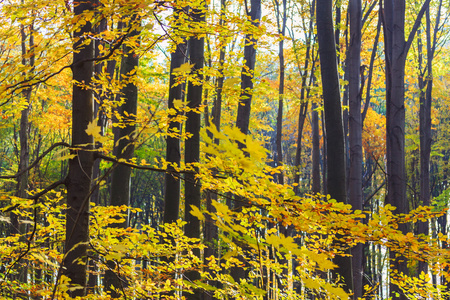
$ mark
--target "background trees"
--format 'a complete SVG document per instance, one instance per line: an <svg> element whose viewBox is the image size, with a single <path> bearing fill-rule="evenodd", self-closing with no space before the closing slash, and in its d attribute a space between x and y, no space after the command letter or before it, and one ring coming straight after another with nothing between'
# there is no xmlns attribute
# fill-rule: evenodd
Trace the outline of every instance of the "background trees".
<svg viewBox="0 0 450 300"><path fill-rule="evenodd" d="M439 211L447 207L448 135L447 8L439 1L427 1L422 5L404 1L350 1L346 2L286 1L155 2L147 1L62 3L30 0L10 1L1 6L0 82L1 106L0 130L1 206L0 225L1 289L3 297L41 297L57 299L75 296L145 298L172 296L219 298L339 298L357 297L436 298L446 292L448 230L446 214ZM349 249L353 249L354 274L352 278Z"/></svg>

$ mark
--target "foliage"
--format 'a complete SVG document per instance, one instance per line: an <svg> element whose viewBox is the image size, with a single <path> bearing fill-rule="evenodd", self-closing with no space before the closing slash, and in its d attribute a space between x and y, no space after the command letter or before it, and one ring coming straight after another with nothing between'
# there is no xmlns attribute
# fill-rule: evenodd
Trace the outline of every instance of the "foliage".
<svg viewBox="0 0 450 300"><path fill-rule="evenodd" d="M419 138L418 121L417 56L414 52L407 57L407 154L411 213L403 215L393 214L394 208L383 204L385 170L385 63L381 43L375 57L370 101L363 127L366 175L364 189L375 193L366 200L366 211L357 211L324 195L311 195L311 111L307 112L301 144L297 144L299 106L312 101L323 111L314 20L311 16L312 1L288 1L289 37L278 34L273 3L266 2L260 27L253 26L246 16L244 1L227 1L223 8L211 1L160 1L100 1L95 11L74 18L72 1L9 0L0 5L0 67L0 177L0 299L22 298L67 299L69 290L78 288L61 275L65 236L65 189L48 187L66 177L68 163L84 145L69 148L71 124L73 33L89 21L96 27L106 21L107 30L86 34L85 43L96 43L98 55L94 64L102 69L95 74L92 85L83 87L95 92L98 110L104 114L103 125L96 119L84 130L96 140L95 155L101 158L99 176L93 180L93 193L99 188L99 202L91 205L89 275L93 282L85 299L108 299L102 279L111 262L123 283L117 292L125 298L176 299L198 291L220 299L345 299L350 297L341 287L339 279L331 275L336 268L332 260L357 244L372 245L366 260L382 257L367 273L377 270L380 274L368 274L377 280L367 282L366 299L379 298L384 289L386 274L410 299L447 297L450 278L447 221L448 196L449 120L448 24L444 24L439 32L442 47L435 65L433 110L432 181L433 208L416 206ZM168 172L169 163L164 159L165 138L180 138L182 157L183 143L193 135L185 130L186 113L191 110L182 99L176 99L174 109L167 108L169 54L184 39L206 37L205 68L195 71L189 61L174 70L177 86L193 82L204 86L204 101L197 111L205 119L201 137L201 159L198 163L174 165ZM183 180L183 174L194 172L204 196L213 195L212 207L180 207L202 220L202 230L209 222L218 228L216 240L188 238L183 231L184 221L161 225L162 200L164 196L164 171ZM234 126L241 89L244 37L249 32L258 37L256 68L253 75L251 134L245 136ZM273 146L278 90L278 55L274 47L280 39L285 39L286 67L285 115L282 140L285 156L283 166L275 166ZM109 207L109 173L119 163L133 167L130 207ZM28 172L27 199L16 197L20 150L19 133L21 114L28 106L30 115L27 126L30 162L36 162ZM136 148L135 156L128 161L115 159L114 130L127 125L134 116L137 130L128 138ZM378 14L374 1L366 1L367 18L363 28L362 63L369 66ZM127 83L134 83L139 89L138 115L123 117L118 110L124 99L119 90ZM344 32L347 1L338 1L341 7L339 50L342 94L347 83L344 77L347 40ZM131 46L140 59L140 66L126 76L118 77L123 44ZM411 275L399 274L391 268L387 253L392 250L409 261ZM221 127L208 126L219 92L222 98ZM428 222L433 231L428 237L414 232L420 222ZM428 261L429 274L413 274L418 260ZM409 0L407 26L411 26L418 4ZM193 20L186 7L203 11L206 21ZM301 192L295 195L292 177L298 171L301 175ZM292 166L297 148L302 148L301 167ZM237 282L232 275L237 268L245 269L246 277ZM201 274L199 281L189 282L187 274L195 270ZM169 130L170 121L180 122L183 129L179 132ZM280 172L286 175L285 185L279 185L274 179ZM408 224L410 232L403 235L397 228L400 223ZM309 57L316 62L304 67L307 47L311 47ZM127 37L133 28L140 31L139 39ZM206 249L213 245L217 254L206 258ZM123 25L133 13L139 17L127 27ZM57 143L65 144L60 150L44 152ZM301 80L306 74L308 87L302 92ZM130 217L130 227L117 226ZM222 61L218 55L223 46L226 54ZM325 133L321 129L321 150L324 146ZM23 94L29 87L32 91L29 100ZM217 86L221 75L224 79L223 89ZM205 80L201 82L195 72L202 72ZM244 204L242 209L233 209L235 203ZM368 92L365 88L361 93L364 99ZM20 233L10 234L16 228Z"/></svg>

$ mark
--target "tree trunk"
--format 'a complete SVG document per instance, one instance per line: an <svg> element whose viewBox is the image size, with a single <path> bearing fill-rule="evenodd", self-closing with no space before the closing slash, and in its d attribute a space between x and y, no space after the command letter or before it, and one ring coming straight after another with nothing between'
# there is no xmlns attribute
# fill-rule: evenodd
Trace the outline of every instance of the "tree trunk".
<svg viewBox="0 0 450 300"><path fill-rule="evenodd" d="M362 150L362 131L361 96L360 77L360 70L361 60L360 56L361 48L361 0L349 0L349 7L350 31L350 39L348 64L349 78L349 151L350 158L349 175L349 202L352 206L353 210L362 210L363 206L362 187L362 165L363 161ZM362 297L363 291L362 281L363 277L363 244L359 244L351 249L352 257L354 296L356 298Z"/></svg>
<svg viewBox="0 0 450 300"><path fill-rule="evenodd" d="M170 223L176 221L179 217L180 195L180 181L179 174L171 173L165 173L165 180L164 211L163 223ZM174 69L180 67L186 60L186 54L187 46L186 41L177 45L175 51L171 53L170 77L169 88L168 109L175 109L174 100L183 100L184 95L183 90L183 84L179 84L175 86L176 80L176 75L172 73ZM166 160L171 163L178 165L180 164L181 155L180 150L180 142L179 137L169 135L166 139ZM169 121L169 132L173 132L177 134L181 132L181 124L177 121ZM179 15L183 12L179 10L174 12L174 16L177 20ZM175 119L179 112L177 111L176 115L170 116ZM173 171L175 169L169 166L168 169Z"/></svg>
<svg viewBox="0 0 450 300"><path fill-rule="evenodd" d="M216 95L213 105L211 123L220 133L221 121L222 99L222 93L224 81L224 73L223 75L226 51L225 46L221 46L219 53L219 64L218 69L219 73L216 85ZM213 256L218 260L220 256L219 251L219 235L218 228L215 224L210 215L209 214L205 216L204 238L207 246L204 251L205 265L209 257ZM208 212L213 213L217 212L212 204L213 200L217 202L217 194L208 191L206 199L206 208ZM225 19L226 0L221 0L220 26L223 26ZM212 293L204 291L204 300L216 299ZM219 285L219 282L208 282L209 285L216 287ZM221 139L214 139L214 144L219 145Z"/></svg>
<svg viewBox="0 0 450 300"><path fill-rule="evenodd" d="M285 72L284 47L284 38L286 26L287 16L287 0L283 0L283 15L280 21L280 17L281 14L279 1L277 0L276 2L277 17L278 31L281 36L281 40L279 42L279 92L278 90L279 98L279 102L277 116L277 133L276 137L277 155L277 165L282 167L283 163L282 138L283 120L283 107ZM278 181L280 184L284 184L284 176L282 170L278 175Z"/></svg>
<svg viewBox="0 0 450 300"><path fill-rule="evenodd" d="M123 54L120 69L120 79L125 84L121 89L119 96L124 102L119 109L119 113L121 117L121 124L115 132L114 140L117 141L117 145L114 149L114 155L119 159L130 160L134 155L134 148L135 139L138 92L138 88L133 81L135 75L133 75L139 65L139 57L132 47L124 43L123 48ZM120 164L116 164L112 172L110 206L130 206L131 167ZM105 290L110 292L112 298L120 298L122 295L116 291L123 289L125 281L119 277L116 262L108 261L109 268L105 273ZM114 227L118 227L125 228L129 226L129 215L124 222L114 224ZM137 39L139 34L137 30L132 30L128 36L129 40ZM134 22L137 22L137 16L132 16L130 22L125 26L135 26Z"/></svg>
<svg viewBox="0 0 450 300"><path fill-rule="evenodd" d="M29 150L30 123L29 120L30 106L32 88L30 87L22 90L22 95L26 102L26 107L21 111L21 115L19 133L19 140L20 148L18 172L27 169L29 165L29 159L30 155ZM27 171L17 178L17 183L16 196L25 199L29 196L27 193L29 181L29 172ZM32 54L28 63L26 57L28 52L26 44L27 37L24 26L21 24L21 39L22 63L24 66L28 65L33 68L35 59L34 54ZM21 223L17 214L11 212L11 219L10 230L11 234L25 234L28 225ZM27 278L28 268L24 262L24 267L18 268L18 280L23 283L27 283ZM34 53L34 43L33 26L30 24L29 52ZM32 76L32 74L27 74L23 73L23 76ZM21 237L20 240L23 241L24 237Z"/></svg>
<svg viewBox="0 0 450 300"><path fill-rule="evenodd" d="M185 234L189 237L196 238L200 238L200 223L199 219L191 214L191 206L200 207L200 203L201 193L200 184L193 173L187 173L185 176L185 221L187 222L185 226ZM201 117L199 113L192 110L186 113L187 118L186 125L186 131L192 135L185 141L185 163L188 165L194 163L198 163L200 159L200 137ZM193 71L196 75L198 80L202 83L203 79L202 71L204 64L204 37L190 37L188 48L189 50L189 58L191 63L194 64ZM202 85L195 84L189 80L187 94L187 106L195 110L199 108L202 103L202 94L203 90ZM192 12L192 19L198 22L204 22L205 18L205 13L203 9L196 8ZM185 295L188 300L200 299L202 294L200 290L195 290L193 294L187 294ZM200 273L192 271L185 275L191 282L200 278ZM200 252L197 250L195 254L200 257ZM195 166L194 170L198 170Z"/></svg>
<svg viewBox="0 0 450 300"><path fill-rule="evenodd" d="M442 4L442 0L440 0L437 15L432 38L430 14L430 8L428 7L426 11L426 28L427 50L427 76L424 83L424 73L419 76L420 100L419 119L420 141L420 202L422 206L430 206L430 158L432 141L431 122L432 95L433 79L433 62L437 41L437 34L440 24L440 17ZM418 222L418 233L427 236L429 233L428 222ZM428 273L428 266L427 262L419 261L419 274L421 272ZM421 92L426 85L425 93ZM420 57L421 55L420 50L419 52Z"/></svg>
<svg viewBox="0 0 450 300"><path fill-rule="evenodd" d="M385 54L386 56L386 148L387 170L387 203L395 207L394 213L399 214L404 213L408 213L409 207L406 195L405 145L405 125L404 82L406 57L414 37L426 8L429 4L429 0L425 1L410 33L407 41L405 41L405 0L385 0L384 15ZM390 256L393 266L399 273L408 274L407 259L391 251ZM407 298L397 286L390 283L391 296L401 295L398 298L402 300ZM408 229L407 225L402 223L397 228L406 235Z"/></svg>
<svg viewBox="0 0 450 300"><path fill-rule="evenodd" d="M327 190L330 195L339 202L346 203L346 177L345 156L342 114L340 98L340 92L335 41L333 33L332 0L324 0L316 7L317 27L322 83L324 104L325 122L327 137L327 167L328 171L327 186ZM337 273L342 277L345 289L349 291L353 290L353 280L351 262L351 257L336 256L335 262L338 266Z"/></svg>
<svg viewBox="0 0 450 300"><path fill-rule="evenodd" d="M117 137L113 138L119 142L114 150L117 158L129 160L134 156L134 139L135 137L138 90L137 86L133 81L134 76L132 75L136 70L139 64L139 55L135 53L133 48L128 45L124 44L123 49L123 55L121 63L120 72L121 76L120 80L127 82L120 92L120 98L124 101L119 110L122 119L120 123L124 124L116 131ZM111 193L111 206L129 205L130 195L131 167L117 164L112 172ZM137 30L133 30L129 35L129 39L137 39L139 34ZM131 23L136 21L135 15L128 26L135 26ZM122 226L128 227L128 220Z"/></svg>
<svg viewBox="0 0 450 300"><path fill-rule="evenodd" d="M101 135L104 135L106 123L106 115L103 106L104 101L108 96L102 90L100 84L94 89L102 92L94 92L94 119L97 119L97 124L100 128ZM90 272L88 278L88 287L87 294L93 294L97 291L98 283L97 266L95 262L98 258L98 253L91 251L88 268ZM100 204L100 192L98 178L99 180L101 174L100 167L100 160L98 159L94 161L93 170L93 177L91 203L98 205ZM104 17L95 27L96 35L107 30L107 21ZM100 47L105 47L105 42L101 40L95 40L94 51L94 58L100 57ZM94 65L94 77L99 78L102 72L104 66L104 62L101 62ZM107 66L107 72L110 71L109 74L110 78L113 78L114 68L108 68L111 63L116 61L110 61ZM101 142L96 142L95 148L102 147ZM96 6L101 5L99 0L95 0Z"/></svg>
<svg viewBox="0 0 450 300"><path fill-rule="evenodd" d="M255 46L258 40L251 33L247 33L245 39L244 58L245 64L242 69L241 76L241 94L238 109L236 125L244 134L248 134L249 123L251 107L251 103L253 92L253 78L256 60L256 50ZM249 13L247 10L247 15L251 20L254 26L259 27L259 20L261 16L261 0L251 0L251 9Z"/></svg>
<svg viewBox="0 0 450 300"><path fill-rule="evenodd" d="M69 161L69 172L66 180L67 198L65 256L63 261L64 269L63 273L71 280L71 285L78 288L69 292L71 297L84 296L86 289L87 244L89 240L89 200L94 159L93 152L81 149L74 151L77 156ZM91 23L87 22L79 30L73 33L75 40L74 49L79 50L74 52L72 69L74 82L73 86L72 117L72 147L88 144L82 148L92 149L93 137L88 135L85 131L89 123L93 121L93 93L89 87L93 73L94 42L80 47L84 40L84 36L92 31ZM94 10L93 1L88 0L83 2L74 1L74 12L75 16Z"/></svg>
<svg viewBox="0 0 450 300"><path fill-rule="evenodd" d="M311 107L312 111L312 190L313 194L321 193L321 185L320 164L320 147L319 124L319 118L317 108L317 104L313 102Z"/></svg>
<svg viewBox="0 0 450 300"><path fill-rule="evenodd" d="M299 73L302 78L300 100L300 108L298 120L298 126L297 143L296 154L294 163L295 171L294 181L297 185L294 188L294 193L299 194L300 176L301 153L302 147L302 138L303 132L304 122L306 118L308 103L305 99L305 95L307 87L307 81L309 64L310 60L313 63L310 74L311 74L309 83L308 84L309 88L312 84L312 78L314 78L314 64L315 62L313 58L314 51L311 45L314 27L313 21L313 17L315 13L315 6L316 2L313 0L311 6L310 15L311 13L311 18L309 24L309 29L307 34L305 34L306 42L306 50L304 67L304 71ZM296 57L298 62L300 60ZM298 67L300 71L300 64ZM295 48L295 42L294 45Z"/></svg>

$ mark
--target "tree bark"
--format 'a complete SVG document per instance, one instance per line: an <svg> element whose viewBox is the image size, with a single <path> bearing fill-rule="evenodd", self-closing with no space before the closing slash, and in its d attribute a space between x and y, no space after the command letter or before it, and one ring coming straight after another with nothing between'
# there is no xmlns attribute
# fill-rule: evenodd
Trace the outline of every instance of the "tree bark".
<svg viewBox="0 0 450 300"><path fill-rule="evenodd" d="M179 217L180 195L180 181L179 174L173 173L165 173L165 180L164 211L163 223L170 223L176 221ZM183 84L176 84L176 76L173 72L174 69L180 67L186 60L187 43L185 42L177 45L175 51L171 53L170 77L169 88L168 109L176 109L174 105L174 100L183 100L184 95L183 90ZM167 136L166 141L166 160L171 163L178 165L180 164L181 157L180 148L180 141L179 137L173 136ZM169 132L180 133L181 131L181 124L177 121L169 121ZM174 12L174 16L177 20L179 15L183 12L179 10ZM176 114L170 117L174 118L179 114L177 110ZM168 169L172 170L175 169L169 166Z"/></svg>
<svg viewBox="0 0 450 300"><path fill-rule="evenodd" d="M200 203L201 193L200 184L193 173L185 174L185 232L186 236L194 238L200 238L200 223L199 219L191 214L191 206L200 207ZM185 141L185 163L188 165L194 163L198 163L200 159L200 137L201 117L199 112L190 110L186 114L187 118L186 125L186 131L192 135ZM190 38L188 42L189 56L190 61L193 65L193 71L196 75L198 80L202 83L203 79L202 71L204 64L204 38L195 36ZM203 89L202 85L196 84L189 80L187 94L187 106L196 111L202 103L202 95ZM197 8L192 10L192 19L198 22L204 22L205 18L205 13L204 9ZM195 290L193 294L187 294L185 295L188 300L193 300L200 299L202 294L200 290ZM186 276L190 281L194 281L200 278L200 273L193 271L187 273ZM197 250L195 254L200 257L200 252ZM195 166L194 170L198 170Z"/></svg>
<svg viewBox="0 0 450 300"><path fill-rule="evenodd" d="M362 15L361 0L349 0L350 35L349 54L348 61L349 81L348 85L349 89L349 153L350 157L349 176L349 184L348 188L349 194L349 202L352 206L353 210L362 210L363 206L362 183L362 165L363 161L362 150L362 125L361 102L362 92L360 84L360 76L364 76L361 71L361 59L360 55L361 49L361 19ZM353 274L354 298L360 298L363 294L363 287L362 283L363 275L363 244L359 244L351 249Z"/></svg>
<svg viewBox="0 0 450 300"><path fill-rule="evenodd" d="M306 91L307 87L307 83L308 71L310 60L313 63L310 74L310 80L308 84L309 88L312 84L314 71L314 67L315 61L313 58L314 52L313 47L311 47L313 36L314 25L313 24L313 18L315 13L315 9L316 1L312 0L310 11L311 16L309 24L309 28L308 33L305 33L306 43L306 50L304 67L304 71L300 73L302 79L300 95L300 109L298 119L298 123L297 144L296 153L294 162L295 172L294 181L297 185L294 188L294 193L299 194L300 176L301 153L302 147L302 141L304 122L306 118L307 110L308 106L308 102L305 98ZM300 69L300 65L298 65L299 71ZM296 57L298 62L300 60ZM295 48L295 41L294 46Z"/></svg>
<svg viewBox="0 0 450 300"><path fill-rule="evenodd" d="M238 109L236 125L244 134L248 134L251 107L251 103L253 92L253 81L256 59L256 50L255 46L258 40L251 33L247 33L245 38L244 57L244 65L241 74L241 94ZM251 10L246 12L253 25L257 27L259 26L259 20L261 16L261 0L251 0Z"/></svg>
<svg viewBox="0 0 450 300"><path fill-rule="evenodd" d="M317 104L313 102L311 107L312 111L312 190L313 194L321 193L321 185L320 164L320 147L319 124L319 118L317 108Z"/></svg>
<svg viewBox="0 0 450 300"><path fill-rule="evenodd" d="M216 95L213 106L211 122L214 127L220 132L221 125L222 95L224 80L225 78L223 73L225 60L226 50L225 46L223 43L219 52L219 64L218 69L219 73L216 84ZM204 237L207 247L204 251L205 265L209 257L213 256L217 259L219 259L219 235L218 228L209 214L205 216ZM217 194L207 191L206 200L206 208L208 212L213 213L217 212L212 204L213 200L217 201ZM226 0L221 0L221 9L219 25L223 27L225 20ZM204 300L216 299L211 292L204 292ZM207 284L215 287L219 286L219 282L214 281ZM213 142L218 146L220 142L220 139L214 139Z"/></svg>
<svg viewBox="0 0 450 300"><path fill-rule="evenodd" d="M120 68L120 80L126 82L125 86L121 89L119 96L124 102L119 109L122 124L116 132L115 140L119 141L115 150L115 157L128 160L132 158L134 154L134 137L136 129L136 119L137 109L138 89L134 81L134 77L133 73L137 68L139 64L139 59L138 55L133 48L126 44L123 44L123 55ZM110 204L113 206L129 205L130 197L131 168L122 164L117 164L112 172L111 193L111 200ZM132 40L138 39L139 32L134 28L127 37ZM132 16L132 21L126 26L136 26L132 23L137 21L136 16ZM128 219L122 226L128 227Z"/></svg>
<svg viewBox="0 0 450 300"><path fill-rule="evenodd" d="M85 151L93 148L93 137L88 135L85 131L89 123L93 121L93 93L89 86L93 75L94 44L92 40L88 45L80 46L84 40L84 35L92 31L91 22L87 22L79 30L73 33L75 39L73 61L74 63L72 69L74 82L73 86L72 115L72 146L83 145L87 144L86 149L73 150L76 157L69 161L69 172L66 179L67 195L66 229L65 256L63 262L64 268L63 272L71 281L71 285L78 288L69 292L71 297L84 296L86 289L87 244L89 240L89 195L91 186L94 156L92 151ZM74 12L75 16L94 10L93 1L74 1Z"/></svg>
<svg viewBox="0 0 450 300"><path fill-rule="evenodd" d="M139 66L139 56L130 45L124 44L122 48L123 52L120 69L120 80L125 82L118 95L124 102L119 108L120 119L121 126L116 130L114 139L117 143L114 149L114 155L119 159L129 160L134 156L136 125L137 104L138 96L138 89L134 81L136 68ZM120 164L114 165L111 177L111 191L110 206L130 206L131 167ZM123 278L120 278L116 263L112 261L108 261L109 268L105 273L105 290L109 292L112 298L119 298L123 295L116 291L122 290L126 283ZM137 43L139 33L136 29L132 29L127 38ZM129 226L129 214L124 222L114 224L114 227L118 227L125 228ZM136 16L132 16L130 22L125 26L137 26L134 23L138 21Z"/></svg>
<svg viewBox="0 0 450 300"><path fill-rule="evenodd" d="M284 88L285 74L284 46L284 38L286 26L287 16L287 0L283 0L282 4L283 14L281 20L280 19L281 12L280 11L280 4L278 0L275 1L276 4L277 16L278 31L281 36L281 40L279 42L279 92L278 90L279 99L277 117L277 133L276 137L277 155L277 165L282 167L283 163L282 139L283 125ZM280 184L284 184L284 176L282 170L278 175L278 181Z"/></svg>
<svg viewBox="0 0 450 300"><path fill-rule="evenodd" d="M384 0L384 25L386 68L386 148L387 170L387 203L395 207L394 213L399 214L404 213L408 213L409 207L406 195L405 145L405 125L404 82L406 57L414 37L426 8L429 4L429 0L425 1L419 13L407 40L405 40L405 0ZM392 262L393 268L406 275L408 274L407 259L391 250L390 255ZM406 299L406 297L397 286L390 283L391 296L398 294L400 300ZM407 225L402 223L397 228L406 235L408 229Z"/></svg>
<svg viewBox="0 0 450 300"><path fill-rule="evenodd" d="M430 206L430 159L432 142L431 121L432 96L433 78L433 62L437 41L437 34L440 24L440 17L442 4L442 0L440 0L438 8L437 15L432 38L430 14L430 8L428 7L426 11L426 25L427 59L426 63L427 75L424 79L425 73L420 72L419 79L420 98L419 119L420 143L420 204L424 206ZM418 233L427 236L429 233L428 222L418 222ZM419 275L421 272L428 273L428 263L424 261L419 261ZM421 58L421 49L419 49L419 58ZM425 93L422 92L425 87Z"/></svg>
<svg viewBox="0 0 450 300"><path fill-rule="evenodd" d="M339 79L337 65L336 45L333 33L332 0L324 0L316 7L317 27L322 83L324 104L325 122L327 138L327 190L331 197L342 203L347 203L346 184L345 149L340 94ZM338 266L337 273L343 278L344 286L347 291L353 290L353 277L350 257L336 256L335 262Z"/></svg>

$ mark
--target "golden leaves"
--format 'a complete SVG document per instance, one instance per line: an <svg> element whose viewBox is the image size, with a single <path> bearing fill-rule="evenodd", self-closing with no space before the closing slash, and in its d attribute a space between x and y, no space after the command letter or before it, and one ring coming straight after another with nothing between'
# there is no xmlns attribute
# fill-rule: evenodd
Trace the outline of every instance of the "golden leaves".
<svg viewBox="0 0 450 300"><path fill-rule="evenodd" d="M97 125L98 121L97 119L96 119L91 122L89 122L89 123L86 130L85 131L88 135L92 136L95 140L103 144L104 142L105 144L108 140L108 138L107 137L102 135L101 132L101 127Z"/></svg>

